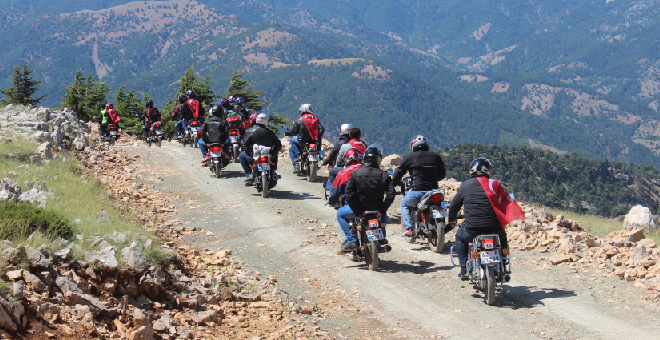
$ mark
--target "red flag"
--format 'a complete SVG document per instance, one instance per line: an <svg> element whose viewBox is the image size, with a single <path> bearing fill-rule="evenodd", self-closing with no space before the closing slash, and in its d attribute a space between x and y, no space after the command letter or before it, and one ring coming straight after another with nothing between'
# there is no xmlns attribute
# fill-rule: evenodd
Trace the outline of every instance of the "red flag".
<svg viewBox="0 0 660 340"><path fill-rule="evenodd" d="M521 208L517 204L502 187L500 181L486 177L477 177L482 187L487 195L492 206L503 228L511 222L520 219L524 219L525 215Z"/></svg>
<svg viewBox="0 0 660 340"><path fill-rule="evenodd" d="M311 114L307 113L302 116L304 122L306 126L310 136L313 142L317 141L319 137L319 133L318 129L319 123L318 119Z"/></svg>
<svg viewBox="0 0 660 340"><path fill-rule="evenodd" d="M333 183L333 188L338 188L342 185L347 182L350 177L350 174L354 171L362 167L362 164L355 164L339 172L336 177Z"/></svg>

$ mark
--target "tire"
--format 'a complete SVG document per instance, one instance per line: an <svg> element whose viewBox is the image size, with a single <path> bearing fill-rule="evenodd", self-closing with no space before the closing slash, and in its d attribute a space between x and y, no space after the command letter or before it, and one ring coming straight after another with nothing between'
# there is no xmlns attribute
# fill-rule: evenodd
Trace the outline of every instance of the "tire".
<svg viewBox="0 0 660 340"><path fill-rule="evenodd" d="M438 223L431 217L432 222L435 226L434 230L432 230L429 236L429 247L434 253L439 253L443 250L445 242L445 223Z"/></svg>
<svg viewBox="0 0 660 340"><path fill-rule="evenodd" d="M309 167L307 179L309 182L313 182L316 180L317 176L317 163L315 162L311 162L310 164L309 162Z"/></svg>
<svg viewBox="0 0 660 340"><path fill-rule="evenodd" d="M267 198L269 194L269 179L267 174L262 173L262 191L261 193L263 198Z"/></svg>
<svg viewBox="0 0 660 340"><path fill-rule="evenodd" d="M151 147L151 143L152 145L150 138L147 138L146 142L148 147Z"/></svg>
<svg viewBox="0 0 660 340"><path fill-rule="evenodd" d="M220 163L214 163L215 165L215 172L216 178L220 178L221 176L221 174L222 168Z"/></svg>
<svg viewBox="0 0 660 340"><path fill-rule="evenodd" d="M372 241L374 242L366 242L365 247L366 248L364 254L368 267L368 269L373 271L377 270L379 262L378 255L378 248L377 241ZM365 236L366 238L366 233Z"/></svg>
<svg viewBox="0 0 660 340"><path fill-rule="evenodd" d="M233 155L233 163L238 163L239 161L238 156L239 158L239 149L238 145L233 145L232 149Z"/></svg>
<svg viewBox="0 0 660 340"><path fill-rule="evenodd" d="M115 137L111 136L109 139L109 143L110 145L114 145L115 143Z"/></svg>
<svg viewBox="0 0 660 340"><path fill-rule="evenodd" d="M161 147L162 137L158 136L160 137L157 137L157 146L160 147Z"/></svg>
<svg viewBox="0 0 660 340"><path fill-rule="evenodd" d="M495 303L496 285L493 266L487 266L486 275L486 288L485 297L486 303L490 306L491 306Z"/></svg>

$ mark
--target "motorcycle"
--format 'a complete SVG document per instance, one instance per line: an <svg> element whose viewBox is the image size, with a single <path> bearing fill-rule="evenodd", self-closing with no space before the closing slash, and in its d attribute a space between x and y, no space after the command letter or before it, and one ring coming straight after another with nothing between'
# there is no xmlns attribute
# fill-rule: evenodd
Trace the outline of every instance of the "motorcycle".
<svg viewBox="0 0 660 340"><path fill-rule="evenodd" d="M108 134L101 137L102 142L103 141L107 141L110 145L114 145L116 141L119 137L118 132L118 128L117 124L111 123L109 124L108 125Z"/></svg>
<svg viewBox="0 0 660 340"><path fill-rule="evenodd" d="M510 281L511 264L508 248L502 249L498 234L486 234L477 236L468 246L468 260L466 264L468 276L467 280L471 282L476 289L485 293L485 301L489 306L494 304L497 290L501 290L501 287L496 286ZM454 245L451 249L451 260L454 265ZM508 272L506 269L508 263Z"/></svg>
<svg viewBox="0 0 660 340"><path fill-rule="evenodd" d="M240 134L238 129L230 129L229 134L229 138L231 145L229 149L230 157L234 163L238 163L239 162L238 157L240 152L241 138Z"/></svg>
<svg viewBox="0 0 660 340"><path fill-rule="evenodd" d="M221 144L217 143L210 143L209 146L209 159L210 165L209 167L211 172L215 174L216 178L220 178L222 172L229 162L229 160L226 156L222 148Z"/></svg>
<svg viewBox="0 0 660 340"><path fill-rule="evenodd" d="M186 135L186 141L191 143L191 147L197 147L198 136L198 132L201 128L201 122L197 119L191 119L189 124L188 127L188 132Z"/></svg>
<svg viewBox="0 0 660 340"><path fill-rule="evenodd" d="M411 236L405 236L408 243L414 243L417 238L426 238L432 251L437 253L441 252L444 247L445 241L445 234L454 227L447 224L448 212L447 210L449 202L444 201L445 192L444 189L435 189L426 193L420 200L417 206L412 209L413 232Z"/></svg>
<svg viewBox="0 0 660 340"><path fill-rule="evenodd" d="M278 175L274 176L270 166L276 164L271 161L270 151L271 147L254 144L253 147L253 156L252 173L254 180L252 183L261 194L263 198L267 198L271 189L277 185L277 180L282 177Z"/></svg>
<svg viewBox="0 0 660 340"><path fill-rule="evenodd" d="M320 156L325 155L325 151L319 151L318 149L319 145L311 143L307 143L301 152L300 156L294 161L294 173L300 176L306 176L307 180L311 182L315 181L317 177L318 165L319 160L320 162ZM284 129L288 130L288 128L285 124Z"/></svg>
<svg viewBox="0 0 660 340"><path fill-rule="evenodd" d="M358 247L348 255L354 262L358 262L364 259L367 264L369 270L377 270L379 262L378 256L379 252L386 252L391 250L390 246L379 247L379 242L386 240L383 228L381 225L381 217L379 211L365 211L362 215L350 220L348 224L352 227L353 232L356 236L358 241Z"/></svg>
<svg viewBox="0 0 660 340"><path fill-rule="evenodd" d="M163 133L161 127L161 121L157 121L152 124L151 125L149 131L148 136L146 140L148 147L150 147L152 143L157 144L159 148L161 145L162 137Z"/></svg>

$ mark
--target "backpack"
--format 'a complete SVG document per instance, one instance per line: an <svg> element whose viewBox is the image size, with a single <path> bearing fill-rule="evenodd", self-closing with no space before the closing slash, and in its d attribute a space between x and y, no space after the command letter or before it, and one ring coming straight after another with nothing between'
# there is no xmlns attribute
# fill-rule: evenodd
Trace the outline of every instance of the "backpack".
<svg viewBox="0 0 660 340"><path fill-rule="evenodd" d="M112 123L116 124L121 120L117 113L114 109L109 109L108 108L107 113Z"/></svg>

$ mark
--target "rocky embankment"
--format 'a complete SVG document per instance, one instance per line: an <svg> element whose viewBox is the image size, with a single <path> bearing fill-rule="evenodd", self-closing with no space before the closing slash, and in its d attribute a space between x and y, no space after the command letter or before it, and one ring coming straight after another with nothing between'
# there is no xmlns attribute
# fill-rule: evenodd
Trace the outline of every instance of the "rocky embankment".
<svg viewBox="0 0 660 340"><path fill-rule="evenodd" d="M546 209L518 202L527 217L523 220L515 221L506 230L512 250L525 251L537 251L547 255L546 259L550 265L577 267L593 267L602 270L602 276L619 278L626 281L634 281L634 284L649 292L647 299L660 302L660 249L654 241L645 237L645 230L656 227L647 208L634 207L626 217L626 227L621 230L613 232L601 239L583 230L579 222L566 219L561 215L554 215ZM441 187L447 189L451 198L461 183L451 179L440 182Z"/></svg>
<svg viewBox="0 0 660 340"><path fill-rule="evenodd" d="M112 246L129 236L118 232L109 235L77 236L76 242L59 238L49 246L45 245L36 248L20 245L14 247L10 241L0 242L0 254L6 265L2 278L7 287L0 289L0 336L7 338L66 338L177 339L206 338L266 339L294 338L325 339L332 338L317 326L304 324L300 317L321 318L320 312L288 301L288 294L277 285L277 277L244 269L240 260L231 257L231 250L198 249L184 242L184 236L198 234L214 238L211 232L188 227L183 221L170 219L176 208L167 202L175 198L154 190L148 181L158 181L161 177L139 162L139 157L128 157L118 148L109 149L102 145L89 146L97 126L81 123L70 112L6 107L0 113L2 132L18 138L35 139L43 143L28 162L41 162L62 156L52 151L76 151L80 164L109 188L118 204L123 204L136 214L143 224L162 239L162 244L146 239L122 247ZM22 190L7 178L0 189L0 198L21 200ZM165 255L159 263L149 263L143 251L149 251L153 247L160 247ZM84 252L84 256L74 256L82 242L94 245L94 250ZM100 223L110 218L102 209L97 215ZM133 144L135 140L123 135L119 142ZM11 143L11 137L6 137L4 142Z"/></svg>

